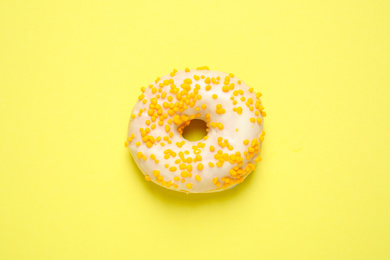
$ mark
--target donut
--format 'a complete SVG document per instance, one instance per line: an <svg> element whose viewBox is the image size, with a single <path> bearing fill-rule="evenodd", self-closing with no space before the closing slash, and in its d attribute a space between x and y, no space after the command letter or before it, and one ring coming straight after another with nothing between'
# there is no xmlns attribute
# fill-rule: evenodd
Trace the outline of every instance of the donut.
<svg viewBox="0 0 390 260"><path fill-rule="evenodd" d="M249 87L242 81L231 73L212 71L206 66L193 69L187 68L181 71L174 70L169 74L155 80L153 84L141 88L141 93L132 111L128 129L128 137L125 143L138 167L144 175L146 181L151 181L168 189L188 193L201 193L222 191L241 183L255 169L257 162L261 161L260 152L265 133L263 129L263 121L266 114L260 98L262 94ZM183 131L194 119L203 120L207 127L207 134L203 139L196 141L186 140L183 136Z"/></svg>

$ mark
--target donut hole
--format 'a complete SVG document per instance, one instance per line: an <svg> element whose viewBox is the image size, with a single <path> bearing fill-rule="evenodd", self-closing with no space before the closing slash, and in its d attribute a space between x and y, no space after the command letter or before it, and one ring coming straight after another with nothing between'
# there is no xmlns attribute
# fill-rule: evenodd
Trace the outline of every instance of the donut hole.
<svg viewBox="0 0 390 260"><path fill-rule="evenodd" d="M183 129L183 135L182 133L183 138L189 141L198 141L203 139L207 134L207 125L205 121L198 119L194 119L190 121L190 124Z"/></svg>

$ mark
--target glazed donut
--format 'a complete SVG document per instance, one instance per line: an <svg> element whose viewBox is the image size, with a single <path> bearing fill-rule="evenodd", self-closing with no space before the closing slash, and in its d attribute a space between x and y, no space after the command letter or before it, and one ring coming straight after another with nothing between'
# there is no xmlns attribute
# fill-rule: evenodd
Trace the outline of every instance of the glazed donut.
<svg viewBox="0 0 390 260"><path fill-rule="evenodd" d="M187 193L200 193L221 191L241 183L255 168L256 163L262 159L259 155L265 133L263 129L263 119L266 115L260 99L261 93L257 93L234 75L210 70L206 66L195 69L187 69L183 71L174 70L169 74L157 79L147 87L141 87L142 93L132 111L128 131L128 137L124 146L129 148L137 165L144 175L146 180L154 182L166 188ZM207 123L207 134L202 140L194 142L184 139L182 135L184 129L194 119L200 119Z"/></svg>

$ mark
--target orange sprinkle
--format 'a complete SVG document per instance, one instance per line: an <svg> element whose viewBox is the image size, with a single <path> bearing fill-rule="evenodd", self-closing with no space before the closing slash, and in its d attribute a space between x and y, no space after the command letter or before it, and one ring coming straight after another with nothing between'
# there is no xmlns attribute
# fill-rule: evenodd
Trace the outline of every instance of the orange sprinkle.
<svg viewBox="0 0 390 260"><path fill-rule="evenodd" d="M199 170L203 170L204 167L202 163L199 163L197 166L198 171Z"/></svg>
<svg viewBox="0 0 390 260"><path fill-rule="evenodd" d="M189 78L186 78L184 81L185 84L191 84L192 82L193 81Z"/></svg>

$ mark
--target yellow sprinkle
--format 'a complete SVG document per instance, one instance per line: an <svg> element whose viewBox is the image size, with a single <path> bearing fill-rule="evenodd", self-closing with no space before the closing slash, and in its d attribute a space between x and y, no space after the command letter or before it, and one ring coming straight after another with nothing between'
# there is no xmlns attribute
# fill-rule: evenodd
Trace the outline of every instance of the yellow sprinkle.
<svg viewBox="0 0 390 260"><path fill-rule="evenodd" d="M190 69L189 68L185 68L185 72L190 72Z"/></svg>
<svg viewBox="0 0 390 260"><path fill-rule="evenodd" d="M218 181L218 178L216 177L215 178L214 177L212 181L215 185Z"/></svg>
<svg viewBox="0 0 390 260"><path fill-rule="evenodd" d="M212 97L213 99L217 99L218 96L215 94L213 94Z"/></svg>
<svg viewBox="0 0 390 260"><path fill-rule="evenodd" d="M238 107L237 108L237 112L238 114L242 114L242 107L240 106Z"/></svg>
<svg viewBox="0 0 390 260"><path fill-rule="evenodd" d="M207 164L211 167L214 167L214 164L211 162L210 162Z"/></svg>
<svg viewBox="0 0 390 260"><path fill-rule="evenodd" d="M263 159L259 156L258 156L255 158L255 162L259 162Z"/></svg>
<svg viewBox="0 0 390 260"><path fill-rule="evenodd" d="M152 172L155 177L159 176L159 173L161 173L157 170L153 170L153 172Z"/></svg>
<svg viewBox="0 0 390 260"><path fill-rule="evenodd" d="M189 78L186 78L184 81L185 84L191 84L192 82L193 81Z"/></svg>
<svg viewBox="0 0 390 260"><path fill-rule="evenodd" d="M125 141L124 144L125 147L128 147L129 144L128 141Z"/></svg>
<svg viewBox="0 0 390 260"><path fill-rule="evenodd" d="M150 181L152 179L147 175L145 175L145 179L146 181Z"/></svg>
<svg viewBox="0 0 390 260"><path fill-rule="evenodd" d="M197 181L201 181L201 177L199 175L195 175L195 178Z"/></svg>
<svg viewBox="0 0 390 260"><path fill-rule="evenodd" d="M180 179L180 177L176 176L174 178L175 181L179 181Z"/></svg>
<svg viewBox="0 0 390 260"><path fill-rule="evenodd" d="M186 186L188 189L191 189L193 185L192 183L187 183Z"/></svg>
<svg viewBox="0 0 390 260"><path fill-rule="evenodd" d="M198 171L199 170L203 170L204 167L202 163L199 163L197 166Z"/></svg>

